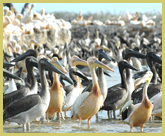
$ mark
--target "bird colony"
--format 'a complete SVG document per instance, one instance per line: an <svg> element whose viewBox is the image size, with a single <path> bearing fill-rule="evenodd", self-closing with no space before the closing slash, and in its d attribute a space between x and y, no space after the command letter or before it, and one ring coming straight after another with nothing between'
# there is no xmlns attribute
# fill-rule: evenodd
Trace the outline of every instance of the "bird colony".
<svg viewBox="0 0 165 136"><path fill-rule="evenodd" d="M133 132L133 127L139 127L142 133L144 125L147 121L157 119L162 120L162 35L161 31L156 31L156 27L162 28L160 24L155 24L154 20L156 16L152 17L140 16L137 11L134 17L127 10L125 17L119 17L116 21L107 19L104 23L98 20L94 20L92 16L86 20L83 17L81 11L76 19L69 22L62 19L58 19L52 14L45 14L44 7L41 14L33 11L34 4L26 4L23 8L22 13L18 13L14 7L3 7L4 12L3 17L3 121L4 125L13 122L17 123L22 126L24 132L30 131L30 123L34 123L39 122L47 124L58 119L59 126L64 124L63 119L69 117L70 120L78 120L78 127L81 127L81 120L87 120L88 130L93 126L90 123L92 117L96 115L96 121L99 121L99 113L103 110L107 111L107 119L122 120L122 123L130 126L130 132ZM105 75L111 78L110 74L113 72L115 67L119 70L120 78L120 84L113 85L105 79ZM138 26L142 27L132 33L129 31ZM152 31L144 31L145 27L152 28ZM116 116L116 110L120 110L120 115ZM78 33L81 29L82 33Z"/></svg>

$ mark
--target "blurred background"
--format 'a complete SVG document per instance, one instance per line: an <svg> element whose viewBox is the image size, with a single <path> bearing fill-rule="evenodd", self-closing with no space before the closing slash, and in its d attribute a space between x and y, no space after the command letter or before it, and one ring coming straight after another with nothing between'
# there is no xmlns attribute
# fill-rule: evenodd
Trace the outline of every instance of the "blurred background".
<svg viewBox="0 0 165 136"><path fill-rule="evenodd" d="M34 6L33 11L39 12L40 13L41 12L43 7L45 8L45 12L48 13L53 13L57 19L60 18L64 19L66 21L70 21L77 17L79 13L80 10L82 10L82 14L84 18L89 18L90 16L94 16L92 17L97 20L98 19L103 22L105 22L107 18L108 19L112 20L112 19L116 20L119 16L125 16L127 11L131 14L135 14L135 12L139 12L140 14L144 14L147 16L151 16L155 15L158 17L155 19L155 23L159 23L162 19L162 3L35 3L36 6ZM22 8L23 7L25 3L13 3L14 6L18 12L21 12Z"/></svg>

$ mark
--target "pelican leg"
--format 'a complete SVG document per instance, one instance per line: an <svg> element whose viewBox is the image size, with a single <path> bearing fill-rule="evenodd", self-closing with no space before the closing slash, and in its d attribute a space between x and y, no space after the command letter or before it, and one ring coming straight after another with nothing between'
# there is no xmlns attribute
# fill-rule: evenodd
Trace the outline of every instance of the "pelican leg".
<svg viewBox="0 0 165 136"><path fill-rule="evenodd" d="M115 110L114 108L113 110L113 115L114 119L116 119Z"/></svg>
<svg viewBox="0 0 165 136"><path fill-rule="evenodd" d="M112 109L109 114L110 114L110 118L112 118Z"/></svg>
<svg viewBox="0 0 165 136"><path fill-rule="evenodd" d="M120 111L118 115L116 116L119 117L120 117L121 109L120 110Z"/></svg>
<svg viewBox="0 0 165 136"><path fill-rule="evenodd" d="M109 119L113 118L112 117L111 111L108 110L107 112L108 118Z"/></svg>
<svg viewBox="0 0 165 136"><path fill-rule="evenodd" d="M60 112L62 119L65 120L64 116L63 116L62 112Z"/></svg>
<svg viewBox="0 0 165 136"><path fill-rule="evenodd" d="M23 131L26 132L26 124L27 123L23 124Z"/></svg>
<svg viewBox="0 0 165 136"><path fill-rule="evenodd" d="M47 115L46 113L47 123L49 123L49 119L48 114Z"/></svg>
<svg viewBox="0 0 165 136"><path fill-rule="evenodd" d="M66 111L64 111L65 115L65 119L67 116L67 115Z"/></svg>
<svg viewBox="0 0 165 136"><path fill-rule="evenodd" d="M109 120L110 118L109 113L109 109L107 112L108 118Z"/></svg>
<svg viewBox="0 0 165 136"><path fill-rule="evenodd" d="M88 121L88 129L90 129L90 119L92 118L89 118Z"/></svg>
<svg viewBox="0 0 165 136"><path fill-rule="evenodd" d="M29 122L27 123L26 124L27 130L30 130L30 122Z"/></svg>
<svg viewBox="0 0 165 136"><path fill-rule="evenodd" d="M56 119L58 120L60 116L59 115L57 111L57 118Z"/></svg>
<svg viewBox="0 0 165 136"><path fill-rule="evenodd" d="M61 123L60 112L58 112L59 122L60 125Z"/></svg>
<svg viewBox="0 0 165 136"><path fill-rule="evenodd" d="M154 119L154 115L150 115L152 116L150 117L152 122Z"/></svg>
<svg viewBox="0 0 165 136"><path fill-rule="evenodd" d="M79 119L79 123L78 127L80 127L81 123L81 118Z"/></svg>
<svg viewBox="0 0 165 136"><path fill-rule="evenodd" d="M143 124L141 127L141 132L143 132Z"/></svg>
<svg viewBox="0 0 165 136"><path fill-rule="evenodd" d="M132 126L130 126L130 132L133 132Z"/></svg>
<svg viewBox="0 0 165 136"><path fill-rule="evenodd" d="M98 122L98 113L96 113L96 122Z"/></svg>

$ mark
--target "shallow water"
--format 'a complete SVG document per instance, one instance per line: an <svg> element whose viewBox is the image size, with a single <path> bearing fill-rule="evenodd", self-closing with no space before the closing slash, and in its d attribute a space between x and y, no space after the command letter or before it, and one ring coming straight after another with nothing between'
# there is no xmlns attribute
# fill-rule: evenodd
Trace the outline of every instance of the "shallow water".
<svg viewBox="0 0 165 136"><path fill-rule="evenodd" d="M58 120L55 119L48 124L46 122L40 123L31 123L31 127L30 131L27 131L27 133L128 133L130 132L130 128L129 125L123 123L120 119L120 117L116 117L119 118L115 120L113 119L108 120L107 113L106 111L100 111L98 115L99 115L99 119L97 123L95 115L91 120L91 127L92 128L88 129L87 120L81 122L81 127L78 127L78 120L76 121L71 120L70 115L70 111L68 111L67 114L68 117L65 120L61 119L61 125L58 124ZM161 133L162 131L162 121L160 120L156 120L150 121L150 120L145 123L143 131L146 133ZM5 123L3 130L4 133L21 133L23 132L22 127L22 125L18 125L17 123ZM110 72L111 77L106 77L107 82L108 86L109 87L118 83L120 83L120 77L117 66L114 70L116 72ZM133 130L133 132L140 132L140 127L134 127ZM117 111L116 114L117 116L119 113L119 111Z"/></svg>

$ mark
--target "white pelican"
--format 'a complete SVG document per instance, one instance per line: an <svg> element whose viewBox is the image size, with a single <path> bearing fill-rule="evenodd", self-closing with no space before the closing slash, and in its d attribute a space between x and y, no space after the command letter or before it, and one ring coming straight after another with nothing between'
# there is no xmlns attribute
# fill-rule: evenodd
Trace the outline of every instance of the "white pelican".
<svg viewBox="0 0 165 136"><path fill-rule="evenodd" d="M83 89L83 87L78 76L77 77L77 73L76 75L72 75L70 72L70 77L75 76L73 77L76 81L76 84L64 87L64 91L66 89L67 92L69 89L69 94L68 92L64 101L62 110L65 112L65 118L66 116L66 111L70 110L70 109L74 103L77 97L82 93ZM87 66L87 62L83 60L76 56L74 56L73 55L72 60L71 64L72 62L72 67L74 67L78 65L80 65Z"/></svg>

